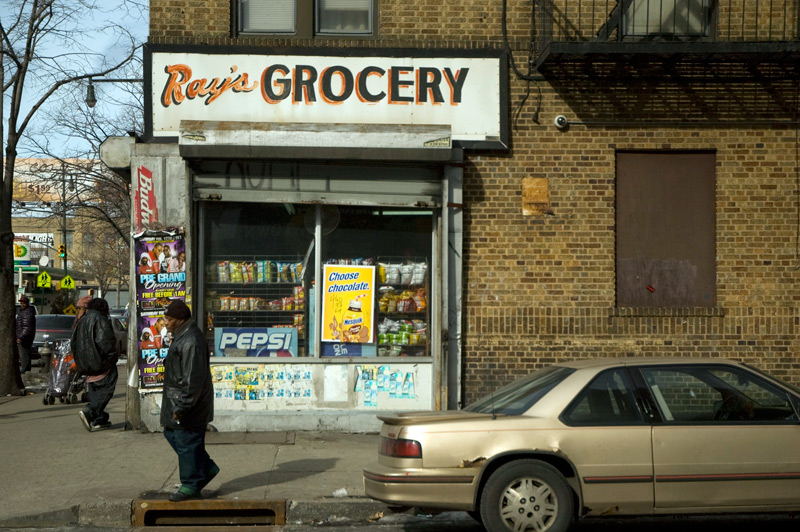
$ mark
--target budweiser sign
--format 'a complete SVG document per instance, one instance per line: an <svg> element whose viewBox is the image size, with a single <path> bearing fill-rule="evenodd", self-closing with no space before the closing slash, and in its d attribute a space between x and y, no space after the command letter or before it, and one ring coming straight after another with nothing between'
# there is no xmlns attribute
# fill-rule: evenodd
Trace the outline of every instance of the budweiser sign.
<svg viewBox="0 0 800 532"><path fill-rule="evenodd" d="M134 199L134 222L136 231L139 232L146 229L152 228L158 224L159 220L157 203L155 192L154 180L152 171L143 165L136 168Z"/></svg>

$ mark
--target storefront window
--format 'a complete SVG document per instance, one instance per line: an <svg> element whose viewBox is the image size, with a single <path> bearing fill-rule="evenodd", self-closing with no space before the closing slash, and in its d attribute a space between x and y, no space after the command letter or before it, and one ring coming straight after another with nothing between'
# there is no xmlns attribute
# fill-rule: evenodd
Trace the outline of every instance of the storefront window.
<svg viewBox="0 0 800 532"><path fill-rule="evenodd" d="M431 296L430 280L433 251L434 214L431 210L323 205L232 203L205 203L204 208L204 302L207 338L216 356L239 357L430 356ZM320 311L315 310L316 290L321 285ZM316 234L321 234L321 245L316 246ZM314 337L316 329L320 331L319 341ZM316 252L322 253L318 267Z"/></svg>

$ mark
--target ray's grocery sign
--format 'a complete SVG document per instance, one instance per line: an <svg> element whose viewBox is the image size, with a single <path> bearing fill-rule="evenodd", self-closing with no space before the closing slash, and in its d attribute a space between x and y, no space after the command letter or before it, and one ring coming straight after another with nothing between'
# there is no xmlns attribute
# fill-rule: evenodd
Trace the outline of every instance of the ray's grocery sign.
<svg viewBox="0 0 800 532"><path fill-rule="evenodd" d="M374 57L173 53L153 51L149 54L150 99L152 110L152 130L154 135L178 135L181 120L287 123L317 123L450 125L453 140L483 141L499 139L503 136L501 115L505 103L501 95L502 60L497 53L490 57Z"/></svg>

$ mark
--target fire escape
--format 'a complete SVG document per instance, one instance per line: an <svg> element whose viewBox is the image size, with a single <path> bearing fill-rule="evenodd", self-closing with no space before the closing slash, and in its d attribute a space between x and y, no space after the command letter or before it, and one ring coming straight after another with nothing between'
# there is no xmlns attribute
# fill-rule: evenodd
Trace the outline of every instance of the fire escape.
<svg viewBox="0 0 800 532"><path fill-rule="evenodd" d="M579 118L589 121L675 122L685 123L774 122L797 121L798 75L800 55L799 0L535 0L535 33L533 67L565 98Z"/></svg>

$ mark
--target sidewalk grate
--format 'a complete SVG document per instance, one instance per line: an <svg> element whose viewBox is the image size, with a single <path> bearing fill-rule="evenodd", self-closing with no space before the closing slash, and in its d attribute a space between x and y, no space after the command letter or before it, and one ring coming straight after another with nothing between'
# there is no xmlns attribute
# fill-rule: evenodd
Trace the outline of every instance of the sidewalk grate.
<svg viewBox="0 0 800 532"><path fill-rule="evenodd" d="M134 502L133 525L147 527L216 527L229 526L268 527L284 525L286 521L286 501L206 499L192 500L176 503L166 500L147 500L139 499Z"/></svg>

